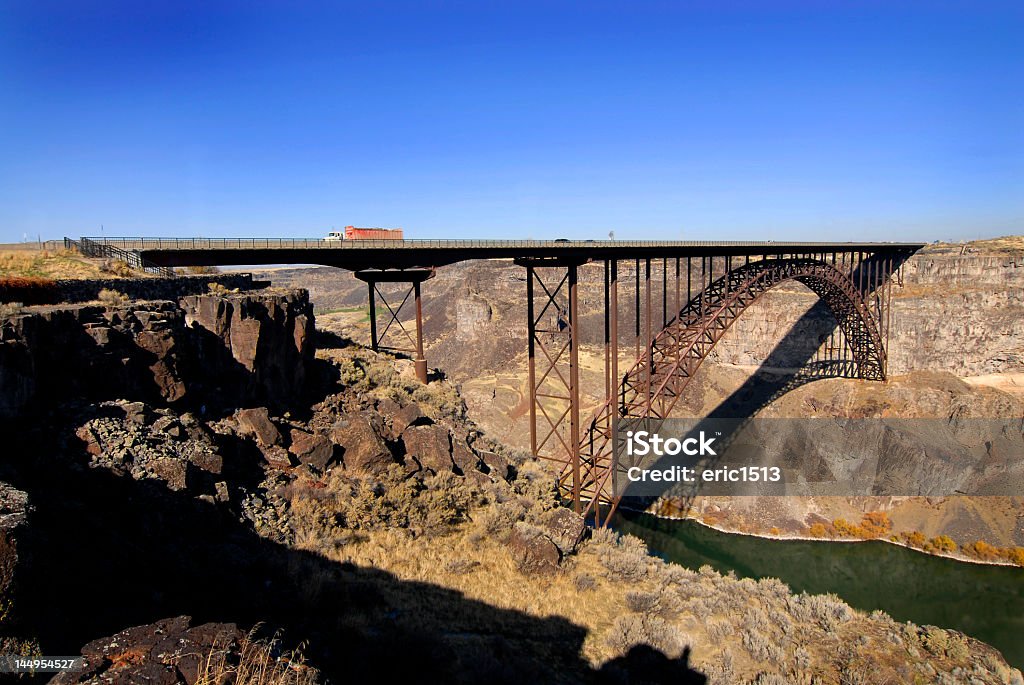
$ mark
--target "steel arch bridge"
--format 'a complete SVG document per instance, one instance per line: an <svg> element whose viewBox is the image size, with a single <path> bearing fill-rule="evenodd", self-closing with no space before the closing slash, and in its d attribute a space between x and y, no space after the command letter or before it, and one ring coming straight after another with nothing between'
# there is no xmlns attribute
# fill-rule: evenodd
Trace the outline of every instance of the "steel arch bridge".
<svg viewBox="0 0 1024 685"><path fill-rule="evenodd" d="M684 284L688 297L684 306L670 309L672 263L661 259L661 326L654 331L658 299L652 296L651 260L636 260L634 294L637 354L623 375L618 372L618 261L605 262L605 401L584 421L579 415L577 276L574 263L559 267L527 264L530 334L531 444L534 454L560 463L559 484L578 512L592 517L597 525L605 524L619 504L610 487L615 466L616 418L668 418L701 365L739 317L771 289L788 282L801 283L814 293L833 315L836 324L807 368L828 369L828 375L802 374L803 383L815 378L840 376L879 381L885 380L892 286L898 281L901 265L910 254L848 254L830 253L749 256L734 268L731 258L702 258L699 270L687 258L684 278L679 260L675 265L675 302ZM556 328L549 325L553 311L558 322ZM539 271L555 272L555 279ZM534 303L539 294L539 310Z"/></svg>
<svg viewBox="0 0 1024 685"><path fill-rule="evenodd" d="M327 240L292 238L83 238L64 242L90 255L123 258L155 271L188 265L322 264L350 270L367 283L372 347L411 354L420 380L428 381L422 330L421 287L439 267L467 260L510 260L525 268L529 369L530 439L532 454L560 464L560 483L575 509L602 525L618 506L610 488L617 418L668 417L705 359L741 314L773 288L790 281L804 284L827 306L835 320L834 331L814 342L818 348L803 370L826 369L833 375L879 381L886 377L893 283L899 283L902 265L923 243L555 240ZM579 352L583 338L580 312L578 268L586 264L603 265L604 399L589 418L583 417ZM620 338L626 338L620 319L631 319L635 350L620 375ZM379 283L408 285L400 302L389 303ZM411 297L415 315L401 313ZM802 373L801 383L821 375ZM378 329L378 312L388 315ZM620 265L626 278L620 284Z"/></svg>

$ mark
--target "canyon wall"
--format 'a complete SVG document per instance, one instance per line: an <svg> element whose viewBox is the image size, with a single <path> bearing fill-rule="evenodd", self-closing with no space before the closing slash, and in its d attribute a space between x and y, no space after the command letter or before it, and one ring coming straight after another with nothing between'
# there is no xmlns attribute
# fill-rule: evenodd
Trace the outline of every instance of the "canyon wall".
<svg viewBox="0 0 1024 685"><path fill-rule="evenodd" d="M24 279L6 279L0 282L0 303L16 302L29 305L87 302L97 300L102 290L112 290L120 293L131 299L152 300L174 299L186 295L206 293L211 283L215 283L227 289L248 290L267 287L270 282L254 281L250 273L229 273L227 274L186 275L169 278L109 278L40 280Z"/></svg>
<svg viewBox="0 0 1024 685"><path fill-rule="evenodd" d="M267 291L226 294L193 295L174 301L137 302L111 307L92 305L59 305L26 308L0 321L0 419L45 410L66 399L103 400L117 397L152 402L228 405L250 403L284 406L300 398L313 354L314 317L306 291Z"/></svg>

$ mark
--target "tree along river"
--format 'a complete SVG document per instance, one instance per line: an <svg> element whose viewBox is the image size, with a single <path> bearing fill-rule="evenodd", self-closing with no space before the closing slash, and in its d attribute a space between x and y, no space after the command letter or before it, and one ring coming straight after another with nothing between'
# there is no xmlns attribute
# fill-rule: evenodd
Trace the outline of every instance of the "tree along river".
<svg viewBox="0 0 1024 685"><path fill-rule="evenodd" d="M797 592L804 591L814 594L834 593L859 610L883 610L897 621L907 621L957 630L997 647L1012 666L1024 669L1024 568L975 564L932 556L880 541L850 543L768 539L716 531L691 520L674 520L622 511L613 518L611 528L644 539L652 552L667 560L694 569L706 563L722 573L732 570L740 577L777 577Z"/></svg>

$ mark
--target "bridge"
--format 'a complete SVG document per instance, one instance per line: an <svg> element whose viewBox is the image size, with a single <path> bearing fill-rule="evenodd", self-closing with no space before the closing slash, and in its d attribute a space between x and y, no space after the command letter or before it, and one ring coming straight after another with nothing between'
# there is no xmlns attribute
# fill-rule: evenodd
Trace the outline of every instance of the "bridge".
<svg viewBox="0 0 1024 685"><path fill-rule="evenodd" d="M74 243L87 254L125 256L148 268L245 264L317 264L348 269L367 284L372 347L410 354L420 380L428 380L422 333L422 289L438 267L469 260L508 259L526 270L531 452L560 464L559 483L577 511L593 518L597 526L608 520L618 503L611 491L618 417L668 417L705 359L742 313L770 290L784 283L800 283L818 296L836 321L832 331L820 339L808 367L829 369L832 375L880 381L886 378L893 287L901 284L902 265L923 243L667 241L363 240L276 239L82 238ZM580 266L598 264L603 270L604 401L590 416L582 416L579 354L582 324L578 310ZM632 363L620 369L622 326L625 311L635 339ZM408 284L399 302L384 296L379 283ZM403 321L402 310L411 301L416 313ZM620 269L633 277L620 279Z"/></svg>

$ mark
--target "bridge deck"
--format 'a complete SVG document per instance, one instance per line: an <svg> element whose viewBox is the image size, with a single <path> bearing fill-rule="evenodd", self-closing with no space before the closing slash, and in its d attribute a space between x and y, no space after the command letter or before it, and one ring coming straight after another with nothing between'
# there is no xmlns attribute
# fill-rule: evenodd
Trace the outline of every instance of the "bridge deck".
<svg viewBox="0 0 1024 685"><path fill-rule="evenodd" d="M725 241L629 241L495 240L355 240L335 241L295 238L246 238L224 239L190 238L103 238L89 237L91 241L139 252L143 258L162 266L307 263L354 269L385 269L441 266L457 262L478 259L546 259L559 258L581 262L608 259L720 256L769 256L824 253L909 254L924 246L919 243Z"/></svg>

